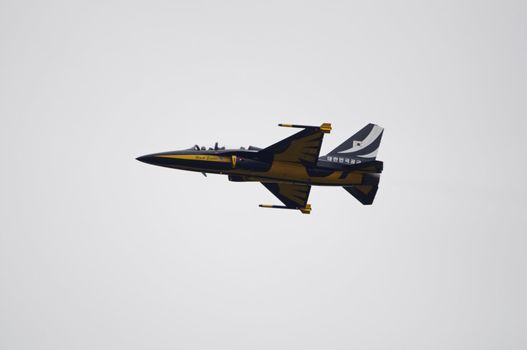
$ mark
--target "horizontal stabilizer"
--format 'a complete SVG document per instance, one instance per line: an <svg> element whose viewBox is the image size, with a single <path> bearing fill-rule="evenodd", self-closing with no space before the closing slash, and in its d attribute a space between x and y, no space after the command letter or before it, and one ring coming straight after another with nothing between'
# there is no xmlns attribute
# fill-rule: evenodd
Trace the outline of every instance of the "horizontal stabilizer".
<svg viewBox="0 0 527 350"><path fill-rule="evenodd" d="M373 173L382 173L383 169L383 162L381 161L373 160L375 161L370 161L365 163L361 163L353 165L350 166L350 169L355 170L359 170L364 172Z"/></svg>
<svg viewBox="0 0 527 350"><path fill-rule="evenodd" d="M376 193L378 189L378 186L364 185L357 186L346 186L343 188L351 194L364 205L370 205L373 203Z"/></svg>
<svg viewBox="0 0 527 350"><path fill-rule="evenodd" d="M356 198L360 202L364 205L371 205L375 198L378 188L379 176L375 174L365 174L370 176L364 177L364 183L360 185L350 186L343 186L343 188Z"/></svg>

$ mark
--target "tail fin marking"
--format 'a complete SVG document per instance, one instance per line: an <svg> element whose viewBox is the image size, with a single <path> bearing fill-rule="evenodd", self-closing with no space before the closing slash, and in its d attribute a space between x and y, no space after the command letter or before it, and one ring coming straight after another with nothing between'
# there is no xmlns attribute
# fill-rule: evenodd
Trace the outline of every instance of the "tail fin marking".
<svg viewBox="0 0 527 350"><path fill-rule="evenodd" d="M325 156L326 159L330 158L332 159L336 157L341 158L345 158L357 160L357 163L375 160L376 158L382 137L383 132L383 128L377 125L370 123L363 128Z"/></svg>

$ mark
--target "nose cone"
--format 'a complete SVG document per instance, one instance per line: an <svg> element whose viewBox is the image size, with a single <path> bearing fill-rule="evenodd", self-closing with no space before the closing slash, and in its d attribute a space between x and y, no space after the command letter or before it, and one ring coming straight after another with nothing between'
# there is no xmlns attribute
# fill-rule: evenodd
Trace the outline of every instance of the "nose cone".
<svg viewBox="0 0 527 350"><path fill-rule="evenodd" d="M155 155L145 155L137 158L135 159L137 160L148 164L157 165L156 159Z"/></svg>

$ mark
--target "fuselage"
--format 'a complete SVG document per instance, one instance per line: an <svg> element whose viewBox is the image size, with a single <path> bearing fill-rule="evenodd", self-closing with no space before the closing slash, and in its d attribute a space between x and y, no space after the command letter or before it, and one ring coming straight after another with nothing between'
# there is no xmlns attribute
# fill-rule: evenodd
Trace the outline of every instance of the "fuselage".
<svg viewBox="0 0 527 350"><path fill-rule="evenodd" d="M261 159L257 148L252 149L202 149L197 147L186 150L149 154L136 159L146 163L165 167L190 171L228 175L230 181L251 181L332 186L347 186L363 184L366 176L379 171L378 164L369 167L366 163L359 166L352 166L320 160L314 166L306 165L296 162L291 162Z"/></svg>

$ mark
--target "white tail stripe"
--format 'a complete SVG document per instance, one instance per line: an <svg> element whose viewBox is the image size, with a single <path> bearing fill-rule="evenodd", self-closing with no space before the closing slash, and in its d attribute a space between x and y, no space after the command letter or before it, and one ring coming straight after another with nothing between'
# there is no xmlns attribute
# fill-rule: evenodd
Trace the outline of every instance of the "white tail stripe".
<svg viewBox="0 0 527 350"><path fill-rule="evenodd" d="M376 150L368 154L364 155L358 155L358 157L365 158L376 158L378 151L378 147Z"/></svg>
<svg viewBox="0 0 527 350"><path fill-rule="evenodd" d="M338 154L347 154L344 152L356 152L361 150L367 147L377 139L382 132L383 128L377 125L374 125L374 126L369 134L358 146L339 152ZM369 157L369 155L367 156L361 156L364 157ZM373 151L372 153L369 154L373 154Z"/></svg>

